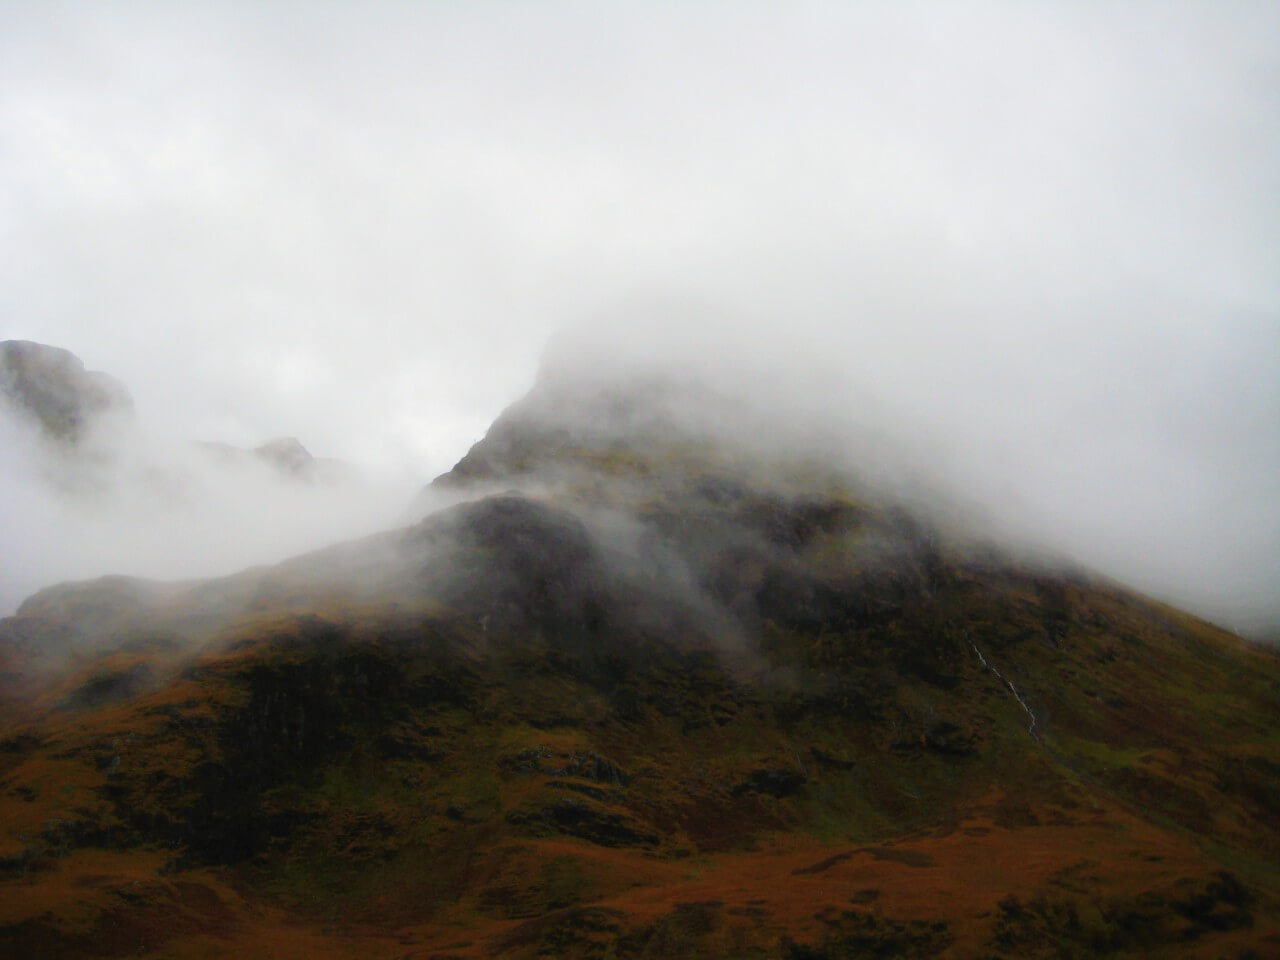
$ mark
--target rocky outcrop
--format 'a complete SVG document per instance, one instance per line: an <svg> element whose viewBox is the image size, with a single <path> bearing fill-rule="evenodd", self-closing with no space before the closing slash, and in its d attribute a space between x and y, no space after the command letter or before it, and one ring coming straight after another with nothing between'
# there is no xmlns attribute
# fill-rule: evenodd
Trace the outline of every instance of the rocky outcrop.
<svg viewBox="0 0 1280 960"><path fill-rule="evenodd" d="M95 421L109 414L132 416L133 410L132 399L123 385L105 373L86 370L82 361L68 350L30 341L11 340L0 342L0 398L17 415L35 425L45 437L71 446L82 441Z"/></svg>
<svg viewBox="0 0 1280 960"><path fill-rule="evenodd" d="M656 847L661 840L657 835L625 815L599 806L586 800L565 798L533 810L517 810L509 812L504 819L509 824L527 829L535 835L562 834L582 839L599 846L612 847Z"/></svg>

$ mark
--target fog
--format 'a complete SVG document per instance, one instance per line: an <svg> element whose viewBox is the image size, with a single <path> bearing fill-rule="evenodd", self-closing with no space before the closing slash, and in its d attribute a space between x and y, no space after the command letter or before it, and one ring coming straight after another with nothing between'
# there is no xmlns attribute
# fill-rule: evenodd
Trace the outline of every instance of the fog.
<svg viewBox="0 0 1280 960"><path fill-rule="evenodd" d="M46 496L8 426L3 451L4 607L34 579L125 572L182 576L222 572L386 525L415 488L450 466L531 383L546 345L564 328L603 327L619 361L692 360L701 377L768 394L814 431L856 422L1020 534L1245 631L1280 625L1280 77L1280 11L1272 4L869 4L537 5L184 5L180 8L53 3L0 9L0 335L64 346L132 391L148 462L187 478L186 508L117 478L92 512ZM356 465L366 482L360 495L193 478L183 443L209 440L250 448L281 434Z"/></svg>
<svg viewBox="0 0 1280 960"><path fill-rule="evenodd" d="M0 607L6 615L34 591L61 581L93 578L110 573L172 580L225 575L253 565L278 562L294 554L405 522L411 487L370 481L354 473L313 479L291 475L247 453L235 458L203 448L188 439L155 433L144 426L115 420L103 423L74 450L48 442L23 421L0 411L0 437L5 453L4 471L0 471L0 515L4 519L5 548L0 560Z"/></svg>

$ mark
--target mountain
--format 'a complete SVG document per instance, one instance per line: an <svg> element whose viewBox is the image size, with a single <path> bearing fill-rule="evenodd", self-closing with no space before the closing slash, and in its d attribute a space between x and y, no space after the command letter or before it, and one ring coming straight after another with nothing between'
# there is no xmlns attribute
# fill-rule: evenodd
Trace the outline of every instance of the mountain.
<svg viewBox="0 0 1280 960"><path fill-rule="evenodd" d="M41 590L0 626L0 947L11 956L534 957L1257 957L1280 955L1280 664L1277 654L1073 565L987 543L971 522L875 481L816 434L784 427L769 410L672 378L575 377L553 369L423 496L421 522L222 579L160 583L116 576Z"/></svg>
<svg viewBox="0 0 1280 960"><path fill-rule="evenodd" d="M37 428L43 436L60 444L73 445L81 441L97 421L110 414L128 417L133 413L132 400L124 386L105 373L86 370L82 361L70 351L30 341L10 340L0 342L0 396L8 408Z"/></svg>

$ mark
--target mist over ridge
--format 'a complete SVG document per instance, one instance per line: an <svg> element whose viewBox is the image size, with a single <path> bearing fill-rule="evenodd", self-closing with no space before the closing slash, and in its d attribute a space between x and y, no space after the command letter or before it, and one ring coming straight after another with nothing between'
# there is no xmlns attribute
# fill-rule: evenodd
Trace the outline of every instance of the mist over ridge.
<svg viewBox="0 0 1280 960"><path fill-rule="evenodd" d="M1255 355L1256 372L1243 368L1236 392L1197 402L1188 395L1159 397L1129 356L1115 356L1113 373L1104 381L1076 380L1079 351L1101 351L1110 345L1065 338L1063 356L1047 359L1016 343L994 344L980 362L944 342L896 357L861 356L819 336L783 340L776 327L668 300L627 304L560 332L545 351L534 388L499 417L483 442L449 476L475 470L474 454L512 445L543 445L543 455L553 459L567 429L580 442L662 443L665 436L753 452L784 486L789 472L817 462L839 472L866 495L903 506L964 536L992 539L1016 550L1085 565L1243 632L1267 635L1280 617L1273 590L1280 519L1266 497L1267 447L1231 452L1234 440L1266 421L1273 385L1262 378L1271 354ZM1190 382L1206 355L1189 356L1180 344L1150 342L1139 348L1149 370ZM1226 455L1219 462L1194 454L1181 441L1194 436ZM1258 329L1260 350L1279 339ZM505 473L496 466L498 484L518 479ZM939 368L937 358L952 355L951 368ZM1241 512L1246 501L1257 508L1247 519Z"/></svg>

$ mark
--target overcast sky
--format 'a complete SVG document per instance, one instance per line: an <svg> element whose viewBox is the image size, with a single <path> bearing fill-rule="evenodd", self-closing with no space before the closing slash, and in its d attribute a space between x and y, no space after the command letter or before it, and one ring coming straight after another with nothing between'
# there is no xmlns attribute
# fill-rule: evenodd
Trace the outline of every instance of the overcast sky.
<svg viewBox="0 0 1280 960"><path fill-rule="evenodd" d="M733 318L758 354L794 371L823 367L876 394L923 434L944 439L958 471L991 498L1006 497L1082 558L1231 617L1280 616L1280 400L1280 4L1263 2L1169 3L418 3L0 3L0 336L63 345L128 385L141 418L187 436L250 445L283 434L387 476L428 478L451 465L503 407L531 385L542 348L558 328L618 313L663 331L704 310Z"/></svg>

